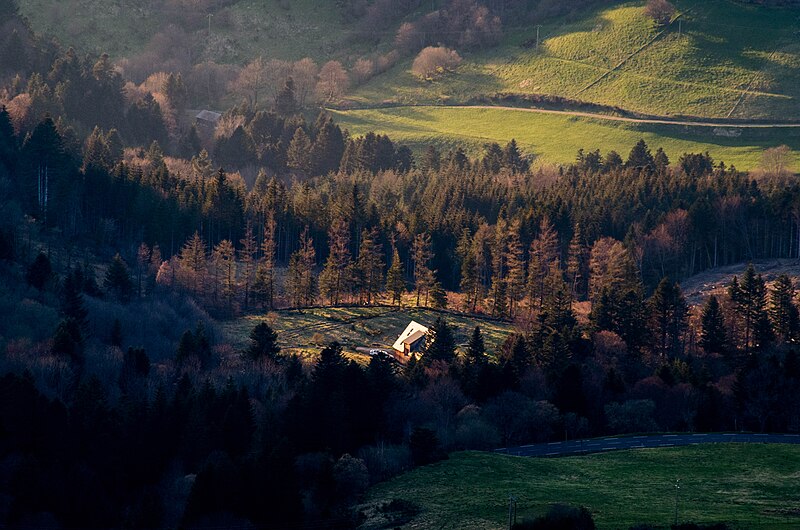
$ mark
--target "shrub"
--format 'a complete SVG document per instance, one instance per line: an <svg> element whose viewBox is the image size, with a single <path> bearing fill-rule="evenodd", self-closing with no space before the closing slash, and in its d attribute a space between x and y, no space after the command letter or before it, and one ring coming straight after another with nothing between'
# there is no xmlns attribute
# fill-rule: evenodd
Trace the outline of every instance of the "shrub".
<svg viewBox="0 0 800 530"><path fill-rule="evenodd" d="M443 47L425 47L417 56L412 65L412 72L420 78L429 78L452 70L460 64L462 59L456 51Z"/></svg>
<svg viewBox="0 0 800 530"><path fill-rule="evenodd" d="M645 14L654 20L657 24L664 25L669 23L676 11L675 7L667 0L649 0L645 9Z"/></svg>
<svg viewBox="0 0 800 530"><path fill-rule="evenodd" d="M605 406L605 410L608 426L611 432L615 433L638 432L653 432L658 430L658 426L654 420L655 404L652 400L646 399L639 400L628 400L621 404L617 403L611 403Z"/></svg>
<svg viewBox="0 0 800 530"><path fill-rule="evenodd" d="M514 525L514 530L593 530L596 528L591 514L586 508L582 507L578 508L570 506L557 504L550 507L546 515Z"/></svg>

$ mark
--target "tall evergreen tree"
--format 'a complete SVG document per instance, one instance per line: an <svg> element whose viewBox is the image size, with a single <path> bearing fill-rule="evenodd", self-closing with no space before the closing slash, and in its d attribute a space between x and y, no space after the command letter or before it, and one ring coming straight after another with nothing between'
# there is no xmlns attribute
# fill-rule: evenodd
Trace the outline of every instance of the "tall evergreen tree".
<svg viewBox="0 0 800 530"><path fill-rule="evenodd" d="M447 364L451 364L455 359L455 340L452 329L446 321L440 315L429 329L423 354L420 361L426 366L430 366L436 361L441 361Z"/></svg>
<svg viewBox="0 0 800 530"><path fill-rule="evenodd" d="M200 237L199 232L195 231L193 235L184 245L181 249L179 259L180 271L183 283L190 289L193 294L202 296L205 292L207 260L206 255L206 245L204 240Z"/></svg>
<svg viewBox="0 0 800 530"><path fill-rule="evenodd" d="M280 347L277 344L277 334L266 322L261 322L254 327L249 336L250 342L249 346L244 352L247 357L253 360L259 360L265 358L275 360L280 351Z"/></svg>
<svg viewBox="0 0 800 530"><path fill-rule="evenodd" d="M400 307L402 300L402 296L406 291L406 285L402 263L397 248L393 246L392 259L391 265L387 273L387 289L392 298L392 303Z"/></svg>
<svg viewBox="0 0 800 530"><path fill-rule="evenodd" d="M412 256L414 265L414 272L416 296L416 305L420 305L422 293L425 293L425 304L427 307L427 301L429 292L435 281L435 272L428 266L433 256L432 245L430 235L426 233L420 233L415 236L413 246L413 252Z"/></svg>
<svg viewBox="0 0 800 530"><path fill-rule="evenodd" d="M707 300L703 307L701 318L702 329L699 344L707 352L711 353L724 354L727 350L727 334L723 311L716 296L712 295Z"/></svg>
<svg viewBox="0 0 800 530"><path fill-rule="evenodd" d="M772 331L767 310L767 291L765 283L760 274L756 275L753 265L749 264L740 282L735 275L728 289L728 294L734 305L734 310L739 319L741 332L740 341L740 346L746 353L750 353L755 349L765 348L771 340Z"/></svg>
<svg viewBox="0 0 800 530"><path fill-rule="evenodd" d="M104 281L104 286L107 292L111 294L119 300L124 303L129 301L133 293L133 283L131 279L129 269L118 253L113 259L106 273Z"/></svg>
<svg viewBox="0 0 800 530"><path fill-rule="evenodd" d="M62 285L61 292L61 312L65 318L71 318L79 325L85 334L88 330L88 312L84 304L82 289L82 278L76 269L68 273Z"/></svg>
<svg viewBox="0 0 800 530"><path fill-rule="evenodd" d="M251 291L253 285L255 280L256 265L256 255L258 247L256 241L252 225L248 220L244 235L240 242L239 258L242 264L242 286L244 290L244 305L245 309L249 308Z"/></svg>
<svg viewBox="0 0 800 530"><path fill-rule="evenodd" d="M667 278L663 278L656 289L649 301L652 336L655 353L662 358L673 357L682 352L682 341L686 326L688 307L678 285L672 282Z"/></svg>
<svg viewBox="0 0 800 530"><path fill-rule="evenodd" d="M776 335L784 343L792 342L797 339L800 332L800 316L795 302L796 292L792 280L787 275L783 274L777 278L773 287L770 293L770 303L769 312Z"/></svg>
<svg viewBox="0 0 800 530"><path fill-rule="evenodd" d="M362 233L358 259L356 264L359 274L361 299L362 303L369 305L378 298L383 288L383 273L384 267L382 246L378 240L379 233L376 227L370 230L364 229Z"/></svg>
<svg viewBox="0 0 800 530"><path fill-rule="evenodd" d="M351 290L353 266L349 248L350 240L349 230L346 222L340 219L333 222L328 234L329 244L329 253L320 276L319 281L321 294L328 299L331 305L338 305Z"/></svg>
<svg viewBox="0 0 800 530"><path fill-rule="evenodd" d="M308 174L310 172L312 165L310 154L311 150L311 141L305 131L299 126L295 132L287 151L287 166L292 169Z"/></svg>

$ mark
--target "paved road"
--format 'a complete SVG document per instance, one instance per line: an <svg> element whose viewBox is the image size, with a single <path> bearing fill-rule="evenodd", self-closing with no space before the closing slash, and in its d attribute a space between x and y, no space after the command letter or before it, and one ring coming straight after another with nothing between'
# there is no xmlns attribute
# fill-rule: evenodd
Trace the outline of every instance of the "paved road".
<svg viewBox="0 0 800 530"><path fill-rule="evenodd" d="M692 120L661 118L635 118L588 112L519 107L484 105L451 105L417 104L415 105L394 105L357 107L343 111L374 110L386 110L408 108L433 108L456 109L489 109L546 114L551 114L590 118L610 121L643 124L674 125L692 127L707 127L727 129L774 129L787 128L791 129L800 128L800 122L776 122L772 123L760 122L743 122L739 123L709 120Z"/></svg>
<svg viewBox="0 0 800 530"><path fill-rule="evenodd" d="M733 443L800 444L800 434L761 434L731 433L719 434L673 434L596 438L590 439L536 444L498 449L494 452L515 456L538 457L553 457L584 454L626 449L667 447L695 445L713 443Z"/></svg>

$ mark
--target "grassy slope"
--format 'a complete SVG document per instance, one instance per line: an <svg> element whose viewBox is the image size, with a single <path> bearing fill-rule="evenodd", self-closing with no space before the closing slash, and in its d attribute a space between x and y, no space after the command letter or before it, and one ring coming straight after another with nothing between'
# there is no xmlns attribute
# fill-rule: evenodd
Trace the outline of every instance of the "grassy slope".
<svg viewBox="0 0 800 530"><path fill-rule="evenodd" d="M643 15L642 2L625 3L597 10L576 21L552 20L542 28L543 43L539 50L522 48L521 44L535 36L535 27L510 30L501 45L490 50L465 55L465 61L454 74L433 82L420 82L409 73L410 60L359 89L355 99L359 102L397 101L434 103L448 101L463 101L474 96L499 92L560 95L651 114L725 117L737 106L732 118L800 118L800 47L794 34L798 24L796 11L758 8L734 3L727 0L681 0L676 2L683 13L680 31L676 22L659 38L628 60L629 56L650 42L661 30ZM623 61L622 67L585 92L581 90Z"/></svg>
<svg viewBox="0 0 800 530"><path fill-rule="evenodd" d="M202 54L201 60L208 54L216 61L243 64L258 56L294 60L309 56L319 61L335 58L345 59L365 52L350 41L352 26L343 21L334 3L311 0L291 0L288 9L280 7L278 0L239 0L230 9L230 25L212 22L212 36L210 45ZM34 30L54 35L65 45L73 45L79 50L109 53L114 59L139 53L162 24L162 15L134 0L67 0L55 3L50 0L20 0L21 11L31 22ZM208 42L206 25L201 23L194 35L204 45Z"/></svg>
<svg viewBox="0 0 800 530"><path fill-rule="evenodd" d="M629 451L554 459L521 458L471 452L452 454L449 460L415 470L372 489L368 497L372 502L400 498L419 504L424 510L414 520L413 529L469 528L506 528L509 495L518 497L518 517L540 515L552 502L586 506L592 511L599 529L627 528L636 523L671 524L674 518L675 480L680 477L679 520L702 522L727 521L736 523L736 528L797 528L800 524L800 448L788 445L748 445L732 444Z"/></svg>
<svg viewBox="0 0 800 530"><path fill-rule="evenodd" d="M783 130L775 131L744 130L739 138L717 137L709 128L699 128L687 131L684 127L628 124L587 118L536 114L518 110L448 108L433 108L427 107L335 112L336 119L356 135L372 130L389 134L393 139L419 146L430 143L446 147L456 142L466 145L474 155L480 151L485 143L494 141L503 144L514 137L523 150L549 162L566 163L573 161L578 149L593 150L599 148L604 152L614 149L625 156L640 138L644 138L652 148L662 147L675 163L683 152L710 152L715 160L735 165L741 169L750 169L758 164L763 148L787 143L795 151L800 150L800 131ZM800 169L800 155L794 161Z"/></svg>
<svg viewBox="0 0 800 530"><path fill-rule="evenodd" d="M252 315L224 324L224 333L238 350L245 347L249 333L258 322L266 321L278 332L279 342L286 351L316 354L323 345L333 340L340 341L348 353L355 354L355 347L390 347L412 319L430 326L439 313L423 309L404 309L399 311L389 307L350 307L346 308L322 308L303 311L278 311L263 315ZM457 343L466 343L474 325L481 325L488 351L495 352L511 331L511 325L457 315L445 315L446 320L454 327ZM360 360L364 361L368 358L362 355Z"/></svg>

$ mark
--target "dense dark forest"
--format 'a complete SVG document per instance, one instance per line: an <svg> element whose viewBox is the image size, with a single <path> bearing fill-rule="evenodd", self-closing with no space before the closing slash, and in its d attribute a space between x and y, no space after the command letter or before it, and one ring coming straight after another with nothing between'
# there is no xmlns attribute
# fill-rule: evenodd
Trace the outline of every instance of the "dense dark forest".
<svg viewBox="0 0 800 530"><path fill-rule="evenodd" d="M371 485L460 449L478 449L596 435L636 432L746 430L800 432L800 362L796 349L800 326L794 282L785 275L769 286L752 266L700 307L689 307L678 282L705 269L763 258L800 258L800 188L784 168L785 150L772 149L759 173L744 174L702 153L670 154L639 141L628 153L581 151L569 167L534 169L515 143L487 145L481 157L429 147L416 153L383 135L352 136L304 98L308 87L286 75L275 95L258 99L259 83L247 85L249 96L223 114L214 131L204 131L183 119L195 88L176 72L133 86L106 56L89 57L34 36L8 0L0 2L0 257L0 525L15 527L245 527L284 528L351 527L359 522L358 498ZM376 355L365 367L347 359L334 342L312 360L282 354L269 324L255 326L245 351L236 351L222 338L215 321L249 312L341 304L423 305L511 321L516 330L497 351L488 351L479 326L466 345L457 345L445 313L433 324L425 351L402 367ZM519 10L560 4L505 1L454 7L450 13L488 10L462 20L422 17L405 30L429 35L426 24L487 23L472 45L479 46ZM377 8L410 14L421 2L340 2L342 9L367 19Z"/></svg>

